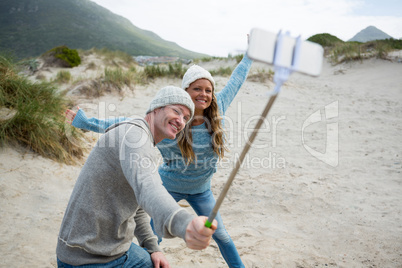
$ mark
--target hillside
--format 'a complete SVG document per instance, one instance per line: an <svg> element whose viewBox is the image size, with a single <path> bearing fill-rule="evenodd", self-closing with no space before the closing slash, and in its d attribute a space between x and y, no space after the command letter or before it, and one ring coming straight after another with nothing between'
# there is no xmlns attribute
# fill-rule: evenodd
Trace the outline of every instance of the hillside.
<svg viewBox="0 0 402 268"><path fill-rule="evenodd" d="M394 38L384 32L373 26L370 26L362 30L349 40L347 41L352 41L365 42L377 40L381 40Z"/></svg>
<svg viewBox="0 0 402 268"><path fill-rule="evenodd" d="M175 56L183 58L199 58L207 55L186 50L175 43L164 40L154 33L138 28L125 18L117 15L89 0L1 0L0 5L0 51L12 51L17 58L35 57L56 46L65 45L71 48L81 49L100 48L104 47L113 50L120 50L132 55L169 56Z"/></svg>

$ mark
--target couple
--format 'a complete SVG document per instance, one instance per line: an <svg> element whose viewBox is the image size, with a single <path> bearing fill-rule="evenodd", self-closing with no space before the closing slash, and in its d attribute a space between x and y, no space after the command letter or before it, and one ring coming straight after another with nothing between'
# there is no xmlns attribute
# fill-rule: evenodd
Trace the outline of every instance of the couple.
<svg viewBox="0 0 402 268"><path fill-rule="evenodd" d="M182 128L172 122L162 120L151 122L150 131L164 159L164 163L159 167L159 174L167 191L177 202L185 198L199 216L208 216L215 204L215 200L210 189L211 179L216 170L216 161L223 156L225 148L222 123L220 117L224 114L245 80L251 65L252 61L245 56L234 71L228 83L223 90L215 94L215 81L208 71L196 65L189 68L183 78L181 92L188 92L194 106L194 118L174 140L174 136L168 134L162 126L172 127L179 133ZM178 236L184 238L189 243L183 231L179 234L166 229L163 224L173 227L176 223L175 218L183 214L169 214L169 210L161 206L165 210L154 217L152 207L164 199L148 196L134 190L134 194L139 194L145 199L144 204L137 204L151 215L154 232L160 237ZM116 132L124 136L121 132L131 124L126 123L127 118L120 118L113 120L101 120L93 118L88 119L81 109L76 115L69 110L67 115L72 121L73 126L104 133L105 129L113 125L100 140L104 139ZM219 212L217 216L217 228L213 236L225 260L230 267L244 267L234 244L224 227ZM162 255L157 248L157 241L150 238L148 228L136 230L135 236L139 239L140 245L148 250L153 255ZM112 250L105 248L95 254L109 256L109 259L95 260L104 263L117 257L125 252L129 252L127 243ZM133 143L135 141L122 141L113 148L101 148L105 150L120 149L128 153L124 145ZM98 196L100 204L95 204L99 210L109 202ZM88 217L97 217L96 211L88 211ZM110 193L109 186L103 186L102 188L106 195ZM61 236L58 243L64 247L68 247ZM95 165L95 160L101 160L92 158L92 151L88 161ZM144 243L141 237L147 237L146 241L152 243L152 247ZM102 174L107 171L97 167L97 171ZM161 218L160 214L167 215L174 218ZM143 181L140 186L143 187L150 184ZM84 248L80 250L88 253L91 249ZM205 222L205 218L197 218L199 222ZM103 222L109 221L108 217L102 217ZM121 174L133 176L134 171L129 171L129 174ZM67 212L62 227L65 221L69 222ZM105 165L112 160L104 159ZM138 175L143 172L139 170L134 173ZM170 109L164 108L162 112L166 112ZM103 157L108 157L109 153L105 153ZM112 204L120 208L121 204ZM130 184L132 190L136 185ZM177 114L182 112L171 110ZM132 120L129 122L138 122L138 120ZM126 159L130 157L134 155L127 155ZM161 136L159 132L166 134ZM70 260L65 258L66 263ZM156 183L152 182L152 187ZM157 195L162 197L166 195ZM69 205L68 209L73 206Z"/></svg>

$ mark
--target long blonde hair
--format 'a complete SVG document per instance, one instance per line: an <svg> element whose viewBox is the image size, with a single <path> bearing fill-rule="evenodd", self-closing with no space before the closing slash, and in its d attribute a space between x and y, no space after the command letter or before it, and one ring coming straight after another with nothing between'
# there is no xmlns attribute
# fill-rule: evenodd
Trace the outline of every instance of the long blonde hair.
<svg viewBox="0 0 402 268"><path fill-rule="evenodd" d="M222 120L214 91L213 90L211 105L205 110L203 115L206 126L211 136L213 150L218 156L221 160L224 156L224 152L229 150L226 145L225 146L226 141L222 124L221 120ZM180 133L177 141L182 155L186 162L188 164L196 160L196 157L192 147L193 140L192 137L191 124L191 120L185 127L183 131Z"/></svg>

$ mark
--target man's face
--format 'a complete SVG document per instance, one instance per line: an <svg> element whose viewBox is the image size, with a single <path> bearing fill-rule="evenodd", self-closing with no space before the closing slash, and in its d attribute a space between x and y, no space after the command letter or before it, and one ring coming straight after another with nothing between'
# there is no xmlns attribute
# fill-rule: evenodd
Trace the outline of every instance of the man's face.
<svg viewBox="0 0 402 268"><path fill-rule="evenodd" d="M190 119L190 110L186 106L180 105L170 105L157 109L155 115L155 124L154 126L156 131L155 135L162 140L166 138L170 139L174 139L179 132L184 129L185 125Z"/></svg>

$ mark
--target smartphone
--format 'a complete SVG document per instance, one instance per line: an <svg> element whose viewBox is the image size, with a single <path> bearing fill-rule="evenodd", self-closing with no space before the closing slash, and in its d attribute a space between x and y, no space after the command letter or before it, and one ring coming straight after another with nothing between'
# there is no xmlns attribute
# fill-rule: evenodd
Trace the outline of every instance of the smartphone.
<svg viewBox="0 0 402 268"><path fill-rule="evenodd" d="M294 54L296 42L296 38L286 35L282 35L281 44L282 44L280 50L277 46L278 34L257 28L253 28L250 33L247 54L249 58L254 60L269 64L273 64L275 56L277 60L275 64L278 66L290 68L295 60L293 56ZM321 45L306 40L300 42L298 57L293 68L294 71L313 76L317 76L321 73L323 61L324 50Z"/></svg>

